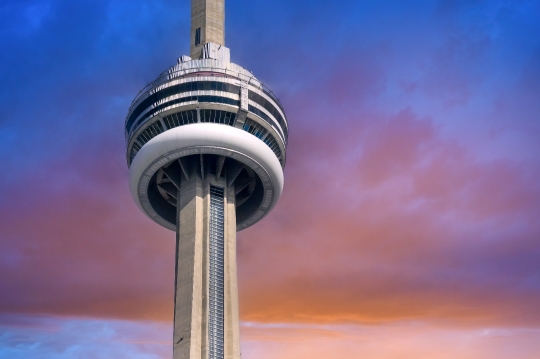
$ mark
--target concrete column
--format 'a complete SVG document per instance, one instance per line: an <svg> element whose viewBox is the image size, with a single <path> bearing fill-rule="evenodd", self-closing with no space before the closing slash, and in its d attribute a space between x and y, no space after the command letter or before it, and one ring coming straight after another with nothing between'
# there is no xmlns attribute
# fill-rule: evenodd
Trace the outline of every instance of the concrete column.
<svg viewBox="0 0 540 359"><path fill-rule="evenodd" d="M202 179L198 176L191 176L189 181L182 182L177 201L177 233L175 297L173 359L182 359L201 358L207 344L206 326L207 320L207 239L207 227L204 222L208 222L204 200L205 196Z"/></svg>
<svg viewBox="0 0 540 359"><path fill-rule="evenodd" d="M190 51L191 58L196 59L201 58L203 45L209 42L215 43L219 45L225 45L224 30L225 15L224 0L192 0L191 7L191 28ZM195 43L198 39L199 43Z"/></svg>
<svg viewBox="0 0 540 359"><path fill-rule="evenodd" d="M235 195L234 186L232 186L225 191L225 250L226 254L225 259L225 309L225 359L240 359L240 353L239 311L237 276L236 239Z"/></svg>
<svg viewBox="0 0 540 359"><path fill-rule="evenodd" d="M173 359L209 359L208 342L208 324L209 308L208 297L209 275L209 235L210 185L226 188L226 181L223 176L219 180L212 174L207 174L204 180L193 171L189 181L183 181L178 195L176 271ZM240 359L240 354L236 252L236 224L234 187L225 189L224 194L224 326L224 359Z"/></svg>

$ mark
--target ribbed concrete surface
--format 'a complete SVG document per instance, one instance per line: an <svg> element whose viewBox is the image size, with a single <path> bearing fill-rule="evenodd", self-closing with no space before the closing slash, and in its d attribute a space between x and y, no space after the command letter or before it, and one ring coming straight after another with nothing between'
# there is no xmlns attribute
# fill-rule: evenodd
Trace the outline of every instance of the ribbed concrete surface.
<svg viewBox="0 0 540 359"><path fill-rule="evenodd" d="M200 58L203 45L209 42L215 43L219 45L225 45L224 30L225 13L224 0L192 0L191 17L191 25L190 56L194 59ZM195 46L196 29L200 28L200 44Z"/></svg>
<svg viewBox="0 0 540 359"><path fill-rule="evenodd" d="M209 189L211 185L225 188L224 199L224 326L224 359L240 359L240 341L238 307L236 240L235 196L234 187L226 187L226 178L217 179L211 174L203 180L193 173L189 181L183 182L178 201L178 215L176 266L173 359L209 359L208 341L209 291L209 232L210 219L209 215L210 203Z"/></svg>

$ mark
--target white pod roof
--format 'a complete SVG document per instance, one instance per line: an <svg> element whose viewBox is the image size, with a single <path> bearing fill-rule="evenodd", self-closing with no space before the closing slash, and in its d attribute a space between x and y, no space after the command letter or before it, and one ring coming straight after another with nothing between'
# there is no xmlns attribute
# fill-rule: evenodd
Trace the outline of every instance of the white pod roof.
<svg viewBox="0 0 540 359"><path fill-rule="evenodd" d="M160 134L153 138L142 147L135 157L130 168L130 188L132 197L139 208L153 220L163 226L172 230L176 230L176 225L163 216L159 214L149 197L149 188L152 179L160 169L175 160L187 156L198 154L208 154L222 156L238 161L253 170L262 186L260 198L245 205L247 210L243 216L237 217L237 230L247 228L261 219L274 207L282 193L284 179L282 166L273 151L261 140L249 133L234 127L212 123L195 123L174 128Z"/></svg>

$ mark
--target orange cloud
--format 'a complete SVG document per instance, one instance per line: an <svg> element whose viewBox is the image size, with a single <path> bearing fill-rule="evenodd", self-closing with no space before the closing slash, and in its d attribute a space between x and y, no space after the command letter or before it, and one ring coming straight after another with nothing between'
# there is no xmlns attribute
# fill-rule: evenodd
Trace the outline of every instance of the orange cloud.
<svg viewBox="0 0 540 359"><path fill-rule="evenodd" d="M443 328L422 323L396 323L391 325L367 326L267 326L254 325L242 327L242 355L246 358L268 359L272 358L295 359L299 358L336 359L345 357L352 358L379 359L429 359L433 358L442 359L462 358L467 359L502 359L511 358L530 359L537 358L540 347L537 341L538 330L526 329L504 329L492 328L470 329Z"/></svg>

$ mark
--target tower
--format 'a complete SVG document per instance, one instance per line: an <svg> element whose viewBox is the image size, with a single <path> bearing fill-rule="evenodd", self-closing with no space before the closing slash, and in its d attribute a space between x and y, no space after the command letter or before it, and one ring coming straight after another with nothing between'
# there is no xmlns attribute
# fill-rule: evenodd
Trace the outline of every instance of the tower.
<svg viewBox="0 0 540 359"><path fill-rule="evenodd" d="M224 0L192 0L190 56L181 56L177 63L140 91L129 108L125 123L125 130L131 194L138 207L153 221L176 232L175 297L173 347L173 359L239 359L240 355L236 258L236 232L256 223L272 210L282 193L288 131L288 123L282 106L272 92L248 71L230 61L229 49L224 46Z"/></svg>

